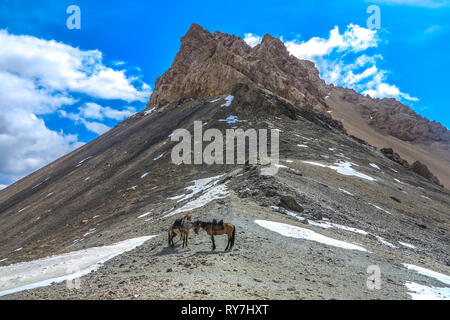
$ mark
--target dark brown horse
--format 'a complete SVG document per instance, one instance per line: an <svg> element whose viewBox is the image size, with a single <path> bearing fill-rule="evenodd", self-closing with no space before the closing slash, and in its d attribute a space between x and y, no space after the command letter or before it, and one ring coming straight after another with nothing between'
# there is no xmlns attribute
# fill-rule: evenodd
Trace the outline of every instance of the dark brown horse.
<svg viewBox="0 0 450 320"><path fill-rule="evenodd" d="M177 219L169 229L168 234L168 242L169 246L174 247L174 244L173 239L177 236L175 235L179 234L183 241L182 248L187 247L189 230L193 227L195 223L191 221L191 216L185 214L180 217L180 219Z"/></svg>
<svg viewBox="0 0 450 320"><path fill-rule="evenodd" d="M200 228L201 228L207 232L207 234L211 236L212 246L212 250L216 250L214 235L228 235L228 242L225 251L229 250L230 252L234 245L235 239L235 234L236 228L233 224L229 223L223 223L223 228L219 229L211 222L203 222L197 220L194 224L194 230L197 235Z"/></svg>

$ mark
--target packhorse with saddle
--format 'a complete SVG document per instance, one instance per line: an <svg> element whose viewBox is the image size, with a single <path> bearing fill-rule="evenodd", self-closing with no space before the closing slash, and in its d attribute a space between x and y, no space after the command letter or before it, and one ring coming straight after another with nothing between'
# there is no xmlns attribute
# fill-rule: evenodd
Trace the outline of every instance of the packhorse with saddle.
<svg viewBox="0 0 450 320"><path fill-rule="evenodd" d="M212 250L216 250L214 235L228 235L228 242L225 251L230 251L234 245L235 239L235 234L236 228L233 224L229 223L224 223L223 219L217 220L215 219L211 222L205 222L198 220L194 222L191 221L191 215L184 214L174 221L173 225L169 229L168 240L169 246L174 247L173 239L179 234L183 241L182 248L188 245L188 238L189 230L193 228L197 235L200 229L204 229L211 238L212 244Z"/></svg>

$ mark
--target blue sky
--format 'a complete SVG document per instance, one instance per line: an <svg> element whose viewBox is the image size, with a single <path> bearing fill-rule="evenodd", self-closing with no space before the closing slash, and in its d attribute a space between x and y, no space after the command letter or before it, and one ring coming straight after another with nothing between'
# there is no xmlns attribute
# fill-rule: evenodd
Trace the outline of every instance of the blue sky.
<svg viewBox="0 0 450 320"><path fill-rule="evenodd" d="M450 129L450 113L448 109L448 76L450 69L450 5L449 1L425 0L269 1L120 1L14 1L0 0L0 79L7 84L0 92L0 138L0 182L1 188L94 138L126 117L145 108L156 78L169 68L180 45L180 39L194 21L212 32L218 30L256 41L266 33L279 37L287 44L292 54L314 60L326 82L353 87L359 91L377 96L394 96L427 118L438 121ZM377 4L381 11L381 29L370 33L367 28L367 6ZM81 30L69 30L66 26L67 6L77 4L81 10ZM50 41L55 40L59 46Z"/></svg>

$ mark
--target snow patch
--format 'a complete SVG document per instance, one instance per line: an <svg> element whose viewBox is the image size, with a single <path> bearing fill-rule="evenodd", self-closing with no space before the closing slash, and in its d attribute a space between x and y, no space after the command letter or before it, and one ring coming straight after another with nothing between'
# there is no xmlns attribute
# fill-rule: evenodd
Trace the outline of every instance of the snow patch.
<svg viewBox="0 0 450 320"><path fill-rule="evenodd" d="M296 136L301 138L307 140L311 141L313 139L306 137L296 134Z"/></svg>
<svg viewBox="0 0 450 320"><path fill-rule="evenodd" d="M409 264L404 263L403 265L408 269L415 271L423 275L434 278L439 281L448 285L450 285L450 276L440 273L421 267L415 265Z"/></svg>
<svg viewBox="0 0 450 320"><path fill-rule="evenodd" d="M105 262L125 252L132 250L156 236L152 235L130 239L107 246L91 248L31 261L0 267L0 296L6 295L22 291L51 285L53 283L57 283L78 278L98 269Z"/></svg>
<svg viewBox="0 0 450 320"><path fill-rule="evenodd" d="M152 113L157 107L155 105L155 107L148 110L144 112L144 116L146 116Z"/></svg>
<svg viewBox="0 0 450 320"><path fill-rule="evenodd" d="M369 165L374 168L380 170L380 167L377 165L373 163L370 163Z"/></svg>
<svg viewBox="0 0 450 320"><path fill-rule="evenodd" d="M359 172L350 167L353 165L357 166L356 165L356 164L349 162L338 162L334 164L336 165L327 165L320 163L309 161L302 161L305 163L312 165L329 168L343 175L354 176L371 181L377 180L374 178Z"/></svg>
<svg viewBox="0 0 450 320"><path fill-rule="evenodd" d="M240 122L245 122L248 120L238 120L237 116L231 115L226 118L227 119L221 119L217 121L222 122L227 122L228 124L232 124Z"/></svg>
<svg viewBox="0 0 450 320"><path fill-rule="evenodd" d="M315 221L300 217L292 211L286 210L286 213L290 216L294 217L303 222L305 221L310 225L315 226L326 229L333 228L339 229L364 235L366 235L369 233L365 231L360 229L359 229L342 225L323 220L319 221ZM278 211L279 209L280 208L276 207L278 209L274 209Z"/></svg>
<svg viewBox="0 0 450 320"><path fill-rule="evenodd" d="M142 218L147 216L153 212L153 208L152 210L143 214L139 216L138 217L138 218Z"/></svg>
<svg viewBox="0 0 450 320"><path fill-rule="evenodd" d="M413 245L407 243L401 242L399 240L399 244L410 249L414 249L413 250L417 248Z"/></svg>
<svg viewBox="0 0 450 320"><path fill-rule="evenodd" d="M227 95L229 96L225 97L226 102L225 103L220 106L222 107L226 107L230 106L234 98L235 97L231 95Z"/></svg>
<svg viewBox="0 0 450 320"><path fill-rule="evenodd" d="M374 235L379 242L382 243L382 244L394 249L398 249L398 247L387 241L384 238L380 237L382 236Z"/></svg>
<svg viewBox="0 0 450 320"><path fill-rule="evenodd" d="M353 196L353 194L345 190L346 189L339 188L339 190L346 194L351 195L349 196Z"/></svg>
<svg viewBox="0 0 450 320"><path fill-rule="evenodd" d="M30 207L31 206L27 206L23 208L18 211L18 213L22 212L23 211Z"/></svg>
<svg viewBox="0 0 450 320"><path fill-rule="evenodd" d="M308 148L308 146L303 144L297 144L298 147L304 148Z"/></svg>
<svg viewBox="0 0 450 320"><path fill-rule="evenodd" d="M450 300L450 288L430 287L413 282L408 281L405 284L409 291L410 292L406 292L411 296L412 300Z"/></svg>
<svg viewBox="0 0 450 320"><path fill-rule="evenodd" d="M188 194L184 195L175 196L167 199L171 200L175 200L180 199L176 202L180 202L191 198L195 195L208 189L213 186L217 184L218 180L224 175L217 175L219 176L214 176L212 177L194 180L193 179L194 184L195 185L186 187L185 189L192 192Z"/></svg>
<svg viewBox="0 0 450 320"><path fill-rule="evenodd" d="M91 156L88 157L78 162L77 167L81 166L83 163L93 157Z"/></svg>
<svg viewBox="0 0 450 320"><path fill-rule="evenodd" d="M93 229L89 229L89 231L82 236L85 237L95 232L96 230L96 228L91 228Z"/></svg>
<svg viewBox="0 0 450 320"><path fill-rule="evenodd" d="M142 174L140 178L142 179L146 177L148 174L148 172L147 172L143 174Z"/></svg>
<svg viewBox="0 0 450 320"><path fill-rule="evenodd" d="M265 228L278 233L284 236L318 242L324 244L342 248L350 250L355 250L367 252L365 248L343 241L338 240L331 238L325 236L308 229L282 223L265 220L255 220L255 223Z"/></svg>
<svg viewBox="0 0 450 320"><path fill-rule="evenodd" d="M166 153L164 152L158 156L152 160L157 160L161 158L161 157Z"/></svg>
<svg viewBox="0 0 450 320"><path fill-rule="evenodd" d="M49 177L47 178L43 181L32 187L32 189L34 189L41 185L42 184L50 179Z"/></svg>
<svg viewBox="0 0 450 320"><path fill-rule="evenodd" d="M182 194L177 196L171 197L166 198L169 200L177 200L182 198L186 196L185 194Z"/></svg>
<svg viewBox="0 0 450 320"><path fill-rule="evenodd" d="M167 214L162 218L164 218L178 214L184 212L193 210L202 207L211 201L224 198L228 196L229 194L226 183L220 185L212 187L205 192L205 193L196 199L187 203L183 206Z"/></svg>
<svg viewBox="0 0 450 320"><path fill-rule="evenodd" d="M389 214L391 215L393 214L388 211L378 206L371 203L368 203L377 209L384 212Z"/></svg>

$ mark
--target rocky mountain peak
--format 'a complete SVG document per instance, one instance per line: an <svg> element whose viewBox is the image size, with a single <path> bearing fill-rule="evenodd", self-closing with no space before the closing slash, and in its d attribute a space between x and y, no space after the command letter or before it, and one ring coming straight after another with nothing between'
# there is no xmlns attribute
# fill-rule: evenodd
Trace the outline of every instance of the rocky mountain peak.
<svg viewBox="0 0 450 320"><path fill-rule="evenodd" d="M313 107L324 108L321 89L325 88L325 83L320 78L318 72L313 63L300 60L290 55L287 49L281 40L270 35L266 34L260 44L252 48L242 38L217 31L213 34L197 24L193 24L181 40L181 46L170 69L157 79L154 90L150 99L148 106L162 105L187 97L202 97L215 96L230 93L234 85L241 83L267 90L296 104L305 104Z"/></svg>
<svg viewBox="0 0 450 320"><path fill-rule="evenodd" d="M280 39L274 37L267 33L263 38L260 44L255 47L260 56L265 56L265 57L274 59L279 58L289 59L290 55L286 47Z"/></svg>

